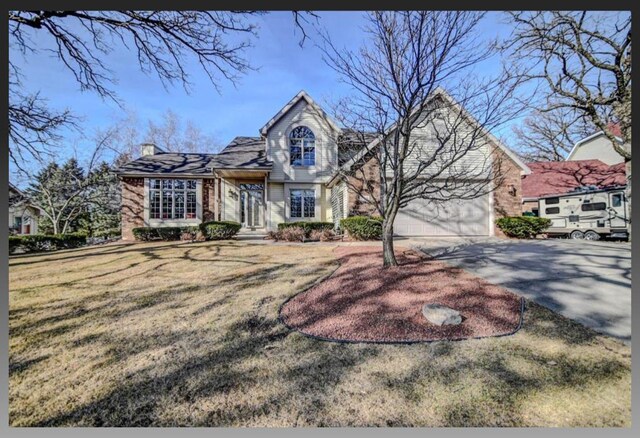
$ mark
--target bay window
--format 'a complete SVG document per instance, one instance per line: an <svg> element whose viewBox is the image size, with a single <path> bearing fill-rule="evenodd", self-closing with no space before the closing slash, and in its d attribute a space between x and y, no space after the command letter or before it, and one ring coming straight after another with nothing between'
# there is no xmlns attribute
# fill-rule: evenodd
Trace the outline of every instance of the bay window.
<svg viewBox="0 0 640 438"><path fill-rule="evenodd" d="M196 180L182 179L149 179L149 217L152 219L196 219Z"/></svg>

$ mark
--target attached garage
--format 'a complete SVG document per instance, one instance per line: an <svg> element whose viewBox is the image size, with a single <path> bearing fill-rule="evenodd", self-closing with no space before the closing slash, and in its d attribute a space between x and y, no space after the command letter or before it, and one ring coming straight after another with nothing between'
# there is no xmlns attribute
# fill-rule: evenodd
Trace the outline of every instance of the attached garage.
<svg viewBox="0 0 640 438"><path fill-rule="evenodd" d="M394 226L395 234L401 236L490 236L490 193L471 200L453 200L437 206L424 199L413 200L409 205L398 212Z"/></svg>

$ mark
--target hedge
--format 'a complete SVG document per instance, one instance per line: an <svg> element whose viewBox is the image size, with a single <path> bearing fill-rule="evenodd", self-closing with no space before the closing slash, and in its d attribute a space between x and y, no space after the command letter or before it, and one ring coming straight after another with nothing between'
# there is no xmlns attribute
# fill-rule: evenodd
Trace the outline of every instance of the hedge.
<svg viewBox="0 0 640 438"><path fill-rule="evenodd" d="M121 229L119 228L111 228L109 229L101 230L94 233L93 232L93 237L100 238L111 238L120 237L121 235Z"/></svg>
<svg viewBox="0 0 640 438"><path fill-rule="evenodd" d="M66 233L68 234L44 235L40 234L16 236L9 236L9 249L10 253L14 253L18 248L25 252L49 251L75 248L86 245L87 237L84 233Z"/></svg>
<svg viewBox="0 0 640 438"><path fill-rule="evenodd" d="M351 238L358 240L379 240L382 236L382 228L383 218L375 216L373 217L365 216L352 216L340 220L340 224L341 228L346 231Z"/></svg>
<svg viewBox="0 0 640 438"><path fill-rule="evenodd" d="M496 221L496 225L509 237L512 237L524 239L530 239L541 233L551 225L551 219L527 216L516 216L514 217L507 217L501 218Z"/></svg>
<svg viewBox="0 0 640 438"><path fill-rule="evenodd" d="M311 232L314 230L333 230L334 226L334 222L317 222L297 221L299 222L278 223L278 230L281 231L287 228L302 228L305 233L305 237L309 237Z"/></svg>
<svg viewBox="0 0 640 438"><path fill-rule="evenodd" d="M197 229L197 227L190 227L184 226L186 227L138 227L132 229L132 234L136 240L145 241L161 240L168 241L180 240L183 232L188 231L193 228Z"/></svg>
<svg viewBox="0 0 640 438"><path fill-rule="evenodd" d="M211 221L200 224L200 229L206 240L219 240L230 239L236 235L241 228L241 223L230 221Z"/></svg>

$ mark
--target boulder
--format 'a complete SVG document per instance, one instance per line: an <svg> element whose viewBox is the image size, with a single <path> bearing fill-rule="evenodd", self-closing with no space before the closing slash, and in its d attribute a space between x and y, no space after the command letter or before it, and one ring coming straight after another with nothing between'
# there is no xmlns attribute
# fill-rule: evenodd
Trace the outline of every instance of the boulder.
<svg viewBox="0 0 640 438"><path fill-rule="evenodd" d="M440 304L432 304L428 303L423 306L422 311L424 317L430 322L439 326L446 325L459 325L462 321L462 317L458 311Z"/></svg>

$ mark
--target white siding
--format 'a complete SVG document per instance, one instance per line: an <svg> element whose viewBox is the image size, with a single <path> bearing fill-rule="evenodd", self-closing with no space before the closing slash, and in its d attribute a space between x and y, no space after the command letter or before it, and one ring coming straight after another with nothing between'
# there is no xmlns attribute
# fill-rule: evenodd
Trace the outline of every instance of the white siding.
<svg viewBox="0 0 640 438"><path fill-rule="evenodd" d="M624 162L624 158L616 152L611 143L603 134L591 140L579 145L573 152L569 161L598 159L608 165L612 165Z"/></svg>
<svg viewBox="0 0 640 438"><path fill-rule="evenodd" d="M234 179L222 179L222 196L223 200L222 211L222 216L223 220L240 222L239 213L239 209L240 195L239 190Z"/></svg>
<svg viewBox="0 0 640 438"><path fill-rule="evenodd" d="M270 181L322 182L327 182L337 167L337 147L334 139L335 135L330 125L323 116L317 113L312 106L308 105L303 98L287 112L267 133L266 139L267 149L266 154L268 159L273 161L273 169L269 177ZM313 131L316 138L316 165L311 167L290 167L290 158L288 136L292 129L301 125L306 126Z"/></svg>
<svg viewBox="0 0 640 438"><path fill-rule="evenodd" d="M285 211L284 188L284 184L280 183L268 183L268 196L269 222L266 227L271 230L276 230L279 223L285 222Z"/></svg>
<svg viewBox="0 0 640 438"><path fill-rule="evenodd" d="M475 179L487 177L492 164L489 144L487 140L479 137L477 131L474 133L468 124L457 121L451 121L457 132L442 150L438 150L440 144L437 138L437 132L442 136L446 135L448 128L444 126L443 122L436 122L436 129L430 123L423 127L415 129L412 134L412 148L410 154L405 162L405 171L414 172L421 162L430 161L435 155L435 163L421 172L424 176L443 170L439 177L456 176L462 176Z"/></svg>

